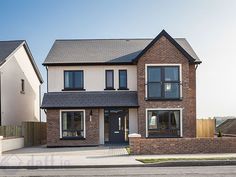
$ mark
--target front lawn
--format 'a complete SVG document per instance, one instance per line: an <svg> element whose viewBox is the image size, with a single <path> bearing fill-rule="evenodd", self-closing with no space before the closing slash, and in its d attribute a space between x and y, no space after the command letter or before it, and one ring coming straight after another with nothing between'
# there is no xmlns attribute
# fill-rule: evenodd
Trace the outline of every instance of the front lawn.
<svg viewBox="0 0 236 177"><path fill-rule="evenodd" d="M141 162L144 163L158 163L172 161L192 161L196 160L198 161L213 160L236 160L236 157L212 157L212 158L210 157L208 158L161 158L157 159L159 158L153 159L136 159L136 160Z"/></svg>

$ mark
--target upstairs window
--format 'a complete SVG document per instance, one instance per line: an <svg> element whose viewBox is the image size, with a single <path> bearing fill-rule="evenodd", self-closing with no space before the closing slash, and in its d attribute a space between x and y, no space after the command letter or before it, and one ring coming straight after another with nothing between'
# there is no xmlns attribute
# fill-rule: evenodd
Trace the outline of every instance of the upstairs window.
<svg viewBox="0 0 236 177"><path fill-rule="evenodd" d="M106 70L106 86L105 90L114 90L114 71L112 70Z"/></svg>
<svg viewBox="0 0 236 177"><path fill-rule="evenodd" d="M119 70L119 90L127 90L127 70Z"/></svg>
<svg viewBox="0 0 236 177"><path fill-rule="evenodd" d="M82 70L78 70L76 71L64 71L64 89L67 90L82 90L84 89L84 85L83 72Z"/></svg>
<svg viewBox="0 0 236 177"><path fill-rule="evenodd" d="M147 69L147 95L148 99L179 99L180 97L180 81L179 70L179 66L148 66Z"/></svg>

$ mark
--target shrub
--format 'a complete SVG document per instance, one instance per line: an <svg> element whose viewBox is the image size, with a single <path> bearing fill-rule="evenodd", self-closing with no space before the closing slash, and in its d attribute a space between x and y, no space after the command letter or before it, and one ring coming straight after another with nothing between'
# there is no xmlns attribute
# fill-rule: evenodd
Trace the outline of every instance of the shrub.
<svg viewBox="0 0 236 177"><path fill-rule="evenodd" d="M217 136L219 137L222 137L222 133L220 129Z"/></svg>

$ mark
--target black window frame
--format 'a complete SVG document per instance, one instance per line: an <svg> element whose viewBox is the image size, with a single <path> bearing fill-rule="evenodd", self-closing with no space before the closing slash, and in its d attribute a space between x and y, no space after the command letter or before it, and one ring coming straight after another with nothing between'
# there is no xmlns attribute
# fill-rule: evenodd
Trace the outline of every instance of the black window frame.
<svg viewBox="0 0 236 177"><path fill-rule="evenodd" d="M20 92L21 94L25 94L25 80L23 79L21 79L21 91Z"/></svg>
<svg viewBox="0 0 236 177"><path fill-rule="evenodd" d="M148 137L146 138L180 138L182 137L181 132L182 127L181 126L182 122L181 121L181 110L159 110L159 109L157 110L148 110L147 113L147 131L148 131L147 133ZM169 127L168 131L175 130L176 130L180 132L179 135L172 135L166 134L168 135L162 135L150 136L149 133L150 129L152 132L152 130L161 130L161 128L157 127L156 129L154 128L151 129L149 127L149 119L148 114L149 116L149 111L164 111L169 112L168 123ZM171 123L170 118L171 118L170 115L171 112L175 112L176 111L179 113L179 128L174 128L176 129L170 128L170 121Z"/></svg>
<svg viewBox="0 0 236 177"><path fill-rule="evenodd" d="M85 140L86 136L85 133L86 129L85 130L86 122L85 123L86 119L85 111L80 110L76 111L68 111L64 110L66 111L61 111L61 138L59 139L64 140ZM84 132L84 134L85 136L63 136L63 132L73 131L71 130L63 130L63 113L67 113L68 112L72 113L79 112L83 112L83 120L84 126L83 124L83 129L74 129L74 131Z"/></svg>
<svg viewBox="0 0 236 177"><path fill-rule="evenodd" d="M155 66L147 66L147 79L146 88L147 96L146 100L154 101L157 100L174 100L172 101L178 100L182 100L182 98L180 94L181 92L181 85L180 70L180 66L176 65L170 65L172 66L165 65L161 66L157 66L153 65ZM165 90L165 84L168 84L166 83L175 84L173 83L179 84L178 95L178 97L174 98L169 97L165 97L165 93L164 88ZM172 67L172 68L174 67L178 69L178 81L165 81L165 68L166 68L170 67L168 68ZM161 96L159 97L150 97L149 94L149 84L151 83L160 83L161 87ZM149 75L148 69L151 68L160 68L161 74L160 79L162 79L158 82L149 82Z"/></svg>
<svg viewBox="0 0 236 177"><path fill-rule="evenodd" d="M128 75L127 70L123 69L124 70L119 70L119 89L117 90L129 90L128 87ZM125 87L121 87L121 76L120 78L121 72L125 72L126 76L125 80L126 79L125 83L126 81L126 86Z"/></svg>
<svg viewBox="0 0 236 177"><path fill-rule="evenodd" d="M114 87L114 70L105 70L105 89L103 90L115 90ZM112 87L107 87L107 74L108 72L112 72Z"/></svg>
<svg viewBox="0 0 236 177"><path fill-rule="evenodd" d="M82 70L64 70L64 89L61 91L64 91L73 90L71 91L75 90L84 91L85 90L84 87L84 71ZM65 80L65 76L66 72L72 72L73 74L73 87L66 87ZM81 72L82 74L82 87L74 87L75 83L75 78L74 73L76 72Z"/></svg>

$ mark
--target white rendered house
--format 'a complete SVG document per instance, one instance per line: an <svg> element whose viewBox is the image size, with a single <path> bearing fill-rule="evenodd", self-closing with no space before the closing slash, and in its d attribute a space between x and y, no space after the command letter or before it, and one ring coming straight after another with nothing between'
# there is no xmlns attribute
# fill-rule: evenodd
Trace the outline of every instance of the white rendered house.
<svg viewBox="0 0 236 177"><path fill-rule="evenodd" d="M0 125L20 125L22 121L40 121L41 117L40 112L40 88L43 81L42 77L38 69L31 53L27 44L23 39L18 41L0 41Z"/></svg>

